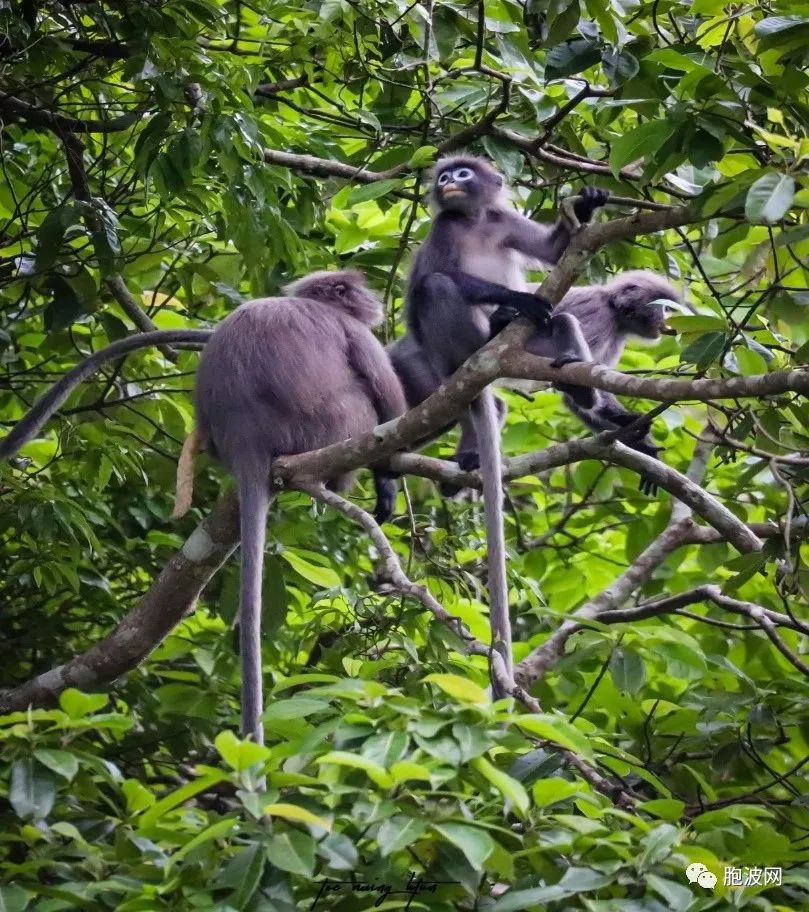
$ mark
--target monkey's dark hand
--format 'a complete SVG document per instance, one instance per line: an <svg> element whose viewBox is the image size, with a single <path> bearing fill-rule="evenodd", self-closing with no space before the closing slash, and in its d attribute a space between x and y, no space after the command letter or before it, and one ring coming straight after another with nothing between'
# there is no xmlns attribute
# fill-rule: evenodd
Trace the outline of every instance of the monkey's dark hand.
<svg viewBox="0 0 809 912"><path fill-rule="evenodd" d="M457 452L450 461L456 462L461 470L467 472L476 470L480 468L480 457L478 452L473 450ZM448 498L453 497L462 491L463 487L450 482L440 482L439 489L443 497Z"/></svg>
<svg viewBox="0 0 809 912"><path fill-rule="evenodd" d="M595 210L605 204L609 199L611 194L607 191L600 188L585 186L578 193L579 198L573 206L573 210L580 223L584 224L590 221Z"/></svg>
<svg viewBox="0 0 809 912"><path fill-rule="evenodd" d="M649 435L645 434L642 438L630 438L625 441L626 445L638 452L656 459L663 448L656 446ZM642 472L640 476L639 489L644 495L653 496L658 492L658 484L648 475Z"/></svg>
<svg viewBox="0 0 809 912"><path fill-rule="evenodd" d="M515 311L515 316L525 316L539 328L547 332L550 326L553 305L545 299L538 295L526 292L510 291L507 295L507 303L502 304L498 310Z"/></svg>
<svg viewBox="0 0 809 912"><path fill-rule="evenodd" d="M500 305L490 318L490 332L489 339L493 338L497 335L508 325L519 316L519 312L514 308Z"/></svg>

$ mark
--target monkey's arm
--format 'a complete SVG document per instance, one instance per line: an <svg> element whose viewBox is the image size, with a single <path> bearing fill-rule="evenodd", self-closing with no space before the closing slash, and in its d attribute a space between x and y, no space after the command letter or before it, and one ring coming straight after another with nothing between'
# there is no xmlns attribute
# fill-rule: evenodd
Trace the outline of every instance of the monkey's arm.
<svg viewBox="0 0 809 912"><path fill-rule="evenodd" d="M504 240L504 244L532 258L552 265L556 264L571 240L571 227L565 218L561 218L551 227L538 224L517 213L508 213L509 230ZM592 187L585 187L578 193L579 197L573 206L573 210L581 225L589 222L595 210L609 200L610 192Z"/></svg>
<svg viewBox="0 0 809 912"><path fill-rule="evenodd" d="M445 275L451 279L463 298L464 302L470 306L487 305L498 305L502 307L511 308L531 320L539 327L547 326L553 306L539 295L514 290L502 285L484 280L458 269L442 269L437 274Z"/></svg>
<svg viewBox="0 0 809 912"><path fill-rule="evenodd" d="M44 424L62 405L76 386L89 377L103 364L136 350L161 345L181 343L206 343L212 334L212 330L158 330L132 336L115 342L88 357L66 374L41 398L0 443L0 460L9 458L34 437Z"/></svg>

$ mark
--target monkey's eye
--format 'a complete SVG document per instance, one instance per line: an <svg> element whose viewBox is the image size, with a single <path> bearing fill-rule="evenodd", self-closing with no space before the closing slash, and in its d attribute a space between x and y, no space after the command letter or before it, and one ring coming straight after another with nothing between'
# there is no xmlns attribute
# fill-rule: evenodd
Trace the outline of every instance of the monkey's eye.
<svg viewBox="0 0 809 912"><path fill-rule="evenodd" d="M334 291L337 296L341 297L345 295L346 291L346 286L342 284L334 285Z"/></svg>
<svg viewBox="0 0 809 912"><path fill-rule="evenodd" d="M456 181L467 181L473 178L474 175L472 170L464 167L455 170L453 175Z"/></svg>
<svg viewBox="0 0 809 912"><path fill-rule="evenodd" d="M446 185L449 181L451 177L449 172L443 172L438 178L437 182L438 186L442 186Z"/></svg>

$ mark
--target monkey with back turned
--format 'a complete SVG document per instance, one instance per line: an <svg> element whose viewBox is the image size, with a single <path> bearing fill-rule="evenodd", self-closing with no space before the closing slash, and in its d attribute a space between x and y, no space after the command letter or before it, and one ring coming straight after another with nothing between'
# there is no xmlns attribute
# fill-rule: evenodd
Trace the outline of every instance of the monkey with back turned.
<svg viewBox="0 0 809 912"><path fill-rule="evenodd" d="M382 303L365 286L361 274L351 271L316 273L287 286L284 297L260 299L242 304L214 330L177 330L148 333L116 342L86 359L50 389L0 444L0 458L10 457L32 438L78 384L105 362L142 347L170 343L207 341L197 375L197 442L217 457L236 478L239 492L242 560L240 606L240 649L242 664L242 729L259 743L262 739L262 685L260 647L261 585L266 518L270 497L270 466L274 457L310 451L360 434L405 412L406 404L401 385L383 348L368 328L382 320ZM377 514L391 512L396 486L391 475L376 471ZM350 485L353 473L331 480L331 486L342 490Z"/></svg>

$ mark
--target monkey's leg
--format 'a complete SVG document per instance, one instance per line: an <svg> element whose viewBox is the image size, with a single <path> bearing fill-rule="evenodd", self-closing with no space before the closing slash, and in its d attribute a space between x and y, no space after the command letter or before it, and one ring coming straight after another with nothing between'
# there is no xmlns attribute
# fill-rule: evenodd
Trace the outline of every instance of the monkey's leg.
<svg viewBox="0 0 809 912"><path fill-rule="evenodd" d="M476 427L470 410L460 418L461 436L453 459L463 471L472 471L480 468L480 458ZM500 398L493 394L497 416L498 428L502 429L507 413L506 403ZM452 497L458 494L463 488L448 482L441 482L440 491L443 497Z"/></svg>
<svg viewBox="0 0 809 912"><path fill-rule="evenodd" d="M398 474L381 469L373 469L373 474L376 497L374 516L376 520L380 525L389 520L393 514L397 492L397 484Z"/></svg>
<svg viewBox="0 0 809 912"><path fill-rule="evenodd" d="M574 315L562 312L554 314L551 318L551 332L550 337L536 332L526 343L526 350L533 354L553 358L552 366L557 367L576 362L592 362L593 358L579 322ZM582 409L591 409L596 405L597 397L593 389L573 384L554 382L555 388L567 395Z"/></svg>

